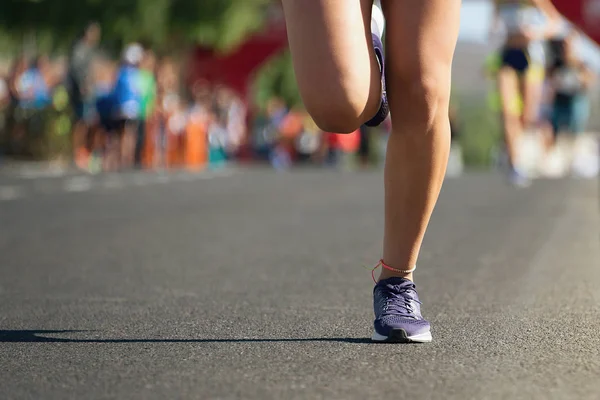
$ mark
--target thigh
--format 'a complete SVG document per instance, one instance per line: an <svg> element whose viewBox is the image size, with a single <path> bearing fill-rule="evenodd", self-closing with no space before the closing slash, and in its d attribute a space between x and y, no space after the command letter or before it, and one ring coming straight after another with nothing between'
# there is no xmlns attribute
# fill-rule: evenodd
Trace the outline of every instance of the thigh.
<svg viewBox="0 0 600 400"><path fill-rule="evenodd" d="M379 85L378 74L371 74L377 68L377 62L372 51L370 23L373 0L283 0L284 9L289 43L300 93L310 113L319 112L319 108L344 105L357 109L364 108L369 100L373 75L375 80L375 85Z"/></svg>
<svg viewBox="0 0 600 400"><path fill-rule="evenodd" d="M460 21L461 0L386 0L382 3L387 23L386 41L388 65L387 70L388 92L392 113L402 113L402 109L410 108L410 102L415 99L405 95L405 91L415 86L417 90L425 90L425 97L434 96L444 98L446 111L438 110L447 114L450 90L451 70Z"/></svg>

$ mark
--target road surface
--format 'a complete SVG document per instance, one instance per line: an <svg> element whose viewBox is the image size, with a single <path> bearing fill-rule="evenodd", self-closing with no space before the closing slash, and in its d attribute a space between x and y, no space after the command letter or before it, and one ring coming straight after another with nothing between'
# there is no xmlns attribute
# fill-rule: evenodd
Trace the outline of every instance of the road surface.
<svg viewBox="0 0 600 400"><path fill-rule="evenodd" d="M362 266L372 266L380 256L382 221L381 172L343 172L308 170L285 173L259 169L231 173L169 176L134 174L129 176L0 178L0 221L0 399L355 399L378 398L454 399L597 399L600 392L600 260L598 184L595 180L538 180L526 191L508 187L499 175L474 173L447 180L426 239L416 277L425 314L433 324L434 343L422 345L370 344L372 317L370 272Z"/></svg>

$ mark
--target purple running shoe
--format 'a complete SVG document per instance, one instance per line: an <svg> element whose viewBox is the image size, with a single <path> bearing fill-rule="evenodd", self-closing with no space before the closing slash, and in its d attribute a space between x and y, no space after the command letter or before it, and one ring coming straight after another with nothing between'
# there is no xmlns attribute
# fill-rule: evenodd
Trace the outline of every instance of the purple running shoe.
<svg viewBox="0 0 600 400"><path fill-rule="evenodd" d="M423 318L420 309L421 303L418 298L415 284L407 279L394 277L378 282L374 289L374 307L375 315L373 341L393 343L420 343L431 342L432 338L430 330L430 323Z"/></svg>
<svg viewBox="0 0 600 400"><path fill-rule="evenodd" d="M381 39L377 34L373 33L372 36L373 44L376 56L380 70L381 74L381 78L382 92L381 103L378 111L374 117L370 120L364 124L369 127L374 127L378 126L383 123L389 114L389 106L387 98L386 90L385 73L384 63L385 59L384 54L384 48Z"/></svg>

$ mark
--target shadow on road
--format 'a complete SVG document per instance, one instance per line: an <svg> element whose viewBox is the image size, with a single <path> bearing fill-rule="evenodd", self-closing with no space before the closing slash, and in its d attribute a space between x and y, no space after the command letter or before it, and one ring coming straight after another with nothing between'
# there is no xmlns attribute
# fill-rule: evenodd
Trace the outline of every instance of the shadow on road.
<svg viewBox="0 0 600 400"><path fill-rule="evenodd" d="M370 339L366 338L249 338L215 339L146 339L142 338L122 339L75 339L46 337L37 335L52 334L79 333L88 331L72 330L0 330L0 343L266 343L289 342L336 342L358 344L363 344L372 343Z"/></svg>

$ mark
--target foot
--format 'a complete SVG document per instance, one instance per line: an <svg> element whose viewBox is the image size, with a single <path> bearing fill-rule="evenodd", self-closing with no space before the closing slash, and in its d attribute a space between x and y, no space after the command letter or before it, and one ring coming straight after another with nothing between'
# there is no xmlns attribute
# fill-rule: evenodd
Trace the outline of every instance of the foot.
<svg viewBox="0 0 600 400"><path fill-rule="evenodd" d="M373 44L381 75L382 94L380 106L378 111L374 117L370 120L365 123L366 126L373 127L379 126L380 124L384 122L389 114L389 106L387 98L386 90L385 73L384 63L385 59L384 54L384 48L380 37L377 33L372 33Z"/></svg>
<svg viewBox="0 0 600 400"><path fill-rule="evenodd" d="M375 315L373 341L393 343L420 343L431 342L432 338L430 330L430 323L423 318L420 309L421 302L419 300L415 284L407 279L394 277L378 282L374 289L374 307Z"/></svg>

